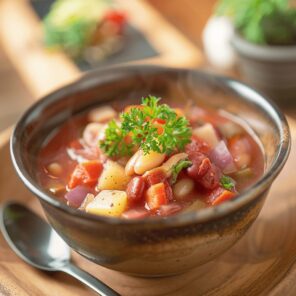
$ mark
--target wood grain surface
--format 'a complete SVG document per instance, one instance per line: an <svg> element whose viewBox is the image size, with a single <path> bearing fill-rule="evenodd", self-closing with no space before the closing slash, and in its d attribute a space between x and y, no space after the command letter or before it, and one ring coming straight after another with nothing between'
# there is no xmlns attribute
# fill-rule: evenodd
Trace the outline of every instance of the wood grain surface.
<svg viewBox="0 0 296 296"><path fill-rule="evenodd" d="M295 169L296 157L296 124L295 120L290 120L293 140L292 149L289 159L284 169L273 185L264 207L257 220L241 240L227 252L215 260L182 275L167 278L153 279L136 278L103 268L88 261L77 254L73 254L74 260L77 264L108 284L122 295L131 296L148 296L171 295L175 296L216 295L271 295L275 296L288 295L295 295L296 287L296 195ZM23 262L11 251L0 234L0 295L8 295L53 296L94 295L92 292L75 280L61 273L45 273L29 266ZM42 211L38 202L25 188L16 175L10 161L8 140L11 131L7 130L0 135L0 203L10 200L20 201L42 215Z"/></svg>

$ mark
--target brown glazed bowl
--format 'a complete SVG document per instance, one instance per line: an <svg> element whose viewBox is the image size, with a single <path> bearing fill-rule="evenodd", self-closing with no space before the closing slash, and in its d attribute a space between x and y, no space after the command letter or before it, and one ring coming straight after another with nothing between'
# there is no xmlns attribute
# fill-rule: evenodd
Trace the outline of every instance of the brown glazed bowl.
<svg viewBox="0 0 296 296"><path fill-rule="evenodd" d="M249 87L237 81L204 73L199 71L137 65L139 66L122 66L90 72L76 82L50 94L32 106L23 116L15 128L11 141L11 155L17 173L28 188L38 197L51 225L74 250L88 259L108 268L139 276L165 276L181 273L211 260L232 246L246 231L257 217L263 205L271 184L283 167L289 153L290 143L289 129L285 117L273 104ZM247 122L261 140L265 153L265 172L261 179L234 199L215 207L208 208L195 212L186 212L166 218L156 217L133 220L92 215L71 208L52 196L38 184L36 169L36 156L40 147L50 133L74 115L85 111L95 106L108 104L123 105L138 102L141 97L149 94L158 95L170 102L178 102L180 106L190 99L201 105L224 109L239 116Z"/></svg>

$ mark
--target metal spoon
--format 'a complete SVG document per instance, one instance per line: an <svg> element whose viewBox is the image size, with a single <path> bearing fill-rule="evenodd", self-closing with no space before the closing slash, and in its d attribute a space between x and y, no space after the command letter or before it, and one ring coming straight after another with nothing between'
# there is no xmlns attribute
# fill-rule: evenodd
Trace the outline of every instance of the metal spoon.
<svg viewBox="0 0 296 296"><path fill-rule="evenodd" d="M70 248L50 226L50 225L26 207L16 203L9 203L2 206L0 210L0 228L6 240L15 253L25 261L37 268L47 271L62 271L74 277L98 293L103 296L116 296L120 295L109 287L88 273L82 270L70 262Z"/></svg>

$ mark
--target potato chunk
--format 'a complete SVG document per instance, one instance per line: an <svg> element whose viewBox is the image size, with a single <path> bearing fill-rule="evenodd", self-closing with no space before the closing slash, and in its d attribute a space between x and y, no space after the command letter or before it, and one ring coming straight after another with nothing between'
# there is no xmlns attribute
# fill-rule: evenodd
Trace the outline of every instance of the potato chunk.
<svg viewBox="0 0 296 296"><path fill-rule="evenodd" d="M127 206L127 196L126 192L117 190L102 190L95 198L95 199L86 206L86 212L98 215L111 216L117 217L121 215L125 210Z"/></svg>
<svg viewBox="0 0 296 296"><path fill-rule="evenodd" d="M99 179L98 186L97 186L99 190L124 190L130 180L130 177L125 174L125 171L123 167L114 161L109 160L104 164L104 168L102 173Z"/></svg>
<svg viewBox="0 0 296 296"><path fill-rule="evenodd" d="M202 126L194 129L192 133L196 136L204 141L212 148L213 148L219 143L219 139L217 134L214 128L210 123L207 123Z"/></svg>

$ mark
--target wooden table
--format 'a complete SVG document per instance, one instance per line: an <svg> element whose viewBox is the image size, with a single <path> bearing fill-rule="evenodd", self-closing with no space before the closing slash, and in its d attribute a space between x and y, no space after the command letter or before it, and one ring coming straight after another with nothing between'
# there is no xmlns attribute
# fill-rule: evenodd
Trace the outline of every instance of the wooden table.
<svg viewBox="0 0 296 296"><path fill-rule="evenodd" d="M174 295L178 296L217 295L296 295L296 217L295 213L296 205L296 183L294 179L296 156L296 124L293 118L289 118L292 133L293 143L290 157L282 173L273 185L265 206L256 221L244 237L232 248L214 261L185 274L176 277L157 279L143 279L135 278L97 266L74 254L75 260L78 264L117 290L123 295L134 296ZM49 274L41 272L22 262L7 246L6 242L0 236L0 295L28 295L45 296L66 295L94 295L89 290L70 277L59 273ZM57 54L48 63L48 57L44 58L44 52L33 46L34 53L33 57L27 52L21 65L15 65L36 98L42 94L81 75L73 65L66 63L66 76L51 70L53 65L57 66L65 61L63 55ZM164 1L148 0L172 22L188 36L194 44L200 44L200 35L201 29L215 1L177 0ZM15 174L10 161L8 142L11 130L9 129L0 135L0 161L1 165L0 176L0 201L15 199L26 204L41 213L39 204L24 187ZM19 39L23 35L31 37L32 32L25 27L24 32L18 31L12 39L1 28L1 24L8 22L8 18L1 18L3 14L3 9L0 13L0 34L15 43L6 44L6 49L11 57L15 54L17 59L22 59L17 50L23 46ZM24 0L2 0L2 3L14 3L7 6L12 15L16 14L16 18L21 22L23 15L20 11L14 11L16 2L22 5L22 11L30 17L30 11L26 8ZM201 51L197 48L193 57L197 65L203 64L201 57ZM284 109L290 111L289 115L296 117L296 110L292 102ZM37 77L42 64L45 77ZM20 30L20 23L16 23L14 27ZM150 13L158 13L151 9ZM31 20L34 25L34 16Z"/></svg>

